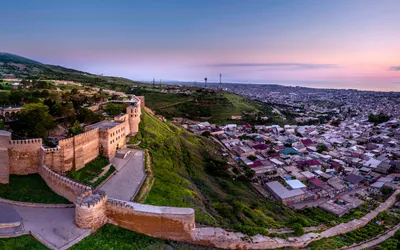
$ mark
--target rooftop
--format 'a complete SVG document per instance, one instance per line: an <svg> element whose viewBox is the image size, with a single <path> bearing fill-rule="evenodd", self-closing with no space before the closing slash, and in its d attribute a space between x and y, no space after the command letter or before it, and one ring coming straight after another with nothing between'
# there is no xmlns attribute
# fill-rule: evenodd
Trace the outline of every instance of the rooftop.
<svg viewBox="0 0 400 250"><path fill-rule="evenodd" d="M103 121L99 122L88 126L92 129L99 128L103 130L106 130L112 128L121 124L123 122L115 121Z"/></svg>
<svg viewBox="0 0 400 250"><path fill-rule="evenodd" d="M266 184L267 187L278 196L282 199L290 198L291 197L300 195L305 193L300 189L290 190L289 190L280 183L278 181L274 181Z"/></svg>
<svg viewBox="0 0 400 250"><path fill-rule="evenodd" d="M286 183L293 189L305 188L306 186L300 181L296 179L294 180L286 180Z"/></svg>

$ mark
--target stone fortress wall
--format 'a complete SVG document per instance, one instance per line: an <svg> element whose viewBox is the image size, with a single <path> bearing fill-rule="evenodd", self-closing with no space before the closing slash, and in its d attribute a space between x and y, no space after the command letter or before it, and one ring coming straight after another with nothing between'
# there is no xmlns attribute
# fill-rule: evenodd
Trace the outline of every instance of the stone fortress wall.
<svg viewBox="0 0 400 250"><path fill-rule="evenodd" d="M106 205L107 218L109 223L137 232L155 237L172 240L185 241L192 238L191 234L195 227L195 211L191 208L165 207L148 205L132 202L108 198Z"/></svg>
<svg viewBox="0 0 400 250"><path fill-rule="evenodd" d="M95 191L90 187L68 178L63 175L68 171L82 168L86 164L100 155L108 157L115 155L116 149L126 144L126 136L136 134L139 128L141 109L144 105L144 97L138 97L136 105L127 106L127 113L114 118L115 125L108 122L98 124L89 128L86 132L70 138L60 140L58 146L53 148L44 148L41 139L19 140L11 140L11 133L4 131L0 131L0 183L9 183L9 174L27 175L26 174L38 173L52 190L75 204L75 224L81 228L96 230L106 223L110 223L141 233L160 238L190 242L193 241L193 233L195 229L195 211L191 208L160 207L113 199L108 197L103 191Z"/></svg>
<svg viewBox="0 0 400 250"><path fill-rule="evenodd" d="M9 166L8 149L8 145L11 137L11 133L7 131L0 131L0 183L9 183Z"/></svg>
<svg viewBox="0 0 400 250"><path fill-rule="evenodd" d="M9 168L9 173L12 174L23 175L37 173L40 162L40 149L42 146L42 139L30 139L26 140L10 140L8 148Z"/></svg>
<svg viewBox="0 0 400 250"><path fill-rule="evenodd" d="M76 201L77 197L86 192L92 190L92 188L83 184L79 183L74 180L68 178L55 172L49 168L43 165L41 165L38 169L39 174L50 188L56 193L72 202Z"/></svg>
<svg viewBox="0 0 400 250"><path fill-rule="evenodd" d="M82 168L89 162L101 155L109 158L115 155L117 149L123 147L126 143L126 136L134 134L138 132L138 126L140 122L141 106L141 98L136 97L132 97L126 111L132 113L132 115L125 114L115 118L113 122L104 121L97 124L89 126L90 130L76 136L60 140L58 146L54 148L44 148L41 139L15 140L11 140L11 133L6 131L0 131L0 183L9 183L9 174L24 175L38 173L40 165L44 165L57 173L62 174L72 170L78 170ZM103 125L107 122L107 126Z"/></svg>

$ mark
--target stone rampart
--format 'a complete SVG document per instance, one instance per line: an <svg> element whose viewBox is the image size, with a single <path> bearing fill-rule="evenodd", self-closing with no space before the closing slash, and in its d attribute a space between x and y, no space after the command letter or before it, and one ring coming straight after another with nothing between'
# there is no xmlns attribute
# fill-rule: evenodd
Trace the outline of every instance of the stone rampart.
<svg viewBox="0 0 400 250"><path fill-rule="evenodd" d="M41 165L44 165L49 167L55 172L63 174L64 172L64 161L61 147L59 146L58 146L54 148L41 148Z"/></svg>
<svg viewBox="0 0 400 250"><path fill-rule="evenodd" d="M58 147L43 150L43 164L47 166L57 172L62 174L69 171L74 170L78 170L82 168L89 162L93 160L100 155L100 141L99 128L68 138L58 141Z"/></svg>
<svg viewBox="0 0 400 250"><path fill-rule="evenodd" d="M9 142L11 138L11 133L7 131L1 130L0 131L0 183L5 184L5 183L9 183L9 163L8 150Z"/></svg>
<svg viewBox="0 0 400 250"><path fill-rule="evenodd" d="M74 170L78 170L82 168L89 162L93 160L99 156L100 141L99 128L96 128L84 133L74 136L75 162Z"/></svg>
<svg viewBox="0 0 400 250"><path fill-rule="evenodd" d="M61 153L62 157L62 169L63 169L62 173L65 172L72 170L73 170L74 166L74 139L75 138L71 137L59 141L58 144L62 151ZM49 168L52 168L52 166L48 165Z"/></svg>
<svg viewBox="0 0 400 250"><path fill-rule="evenodd" d="M195 228L195 211L191 208L164 207L148 205L108 198L107 205L107 216L110 223L144 234L159 238L182 241L189 241L192 237L191 235Z"/></svg>
<svg viewBox="0 0 400 250"><path fill-rule="evenodd" d="M75 202L77 197L83 193L92 189L91 187L85 185L68 178L57 173L47 167L43 165L39 167L39 173L44 180L51 189L56 193L64 197L70 201Z"/></svg>
<svg viewBox="0 0 400 250"><path fill-rule="evenodd" d="M90 190L85 192L78 197L76 201L75 217L75 221L76 225L80 228L87 229L91 229L95 230L99 228L104 225L107 221L106 208L107 196L104 191L99 191L93 192Z"/></svg>
<svg viewBox="0 0 400 250"><path fill-rule="evenodd" d="M24 175L36 173L38 172L38 168L40 165L40 150L42 146L42 139L29 139L25 140L10 140L8 148L9 162L9 173L11 174Z"/></svg>

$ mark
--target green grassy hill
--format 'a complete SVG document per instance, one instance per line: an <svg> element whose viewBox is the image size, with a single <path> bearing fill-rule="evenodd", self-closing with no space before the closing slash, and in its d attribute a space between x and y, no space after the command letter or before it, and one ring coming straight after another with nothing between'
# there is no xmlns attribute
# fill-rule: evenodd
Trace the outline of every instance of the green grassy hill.
<svg viewBox="0 0 400 250"><path fill-rule="evenodd" d="M155 178L155 182L145 201L146 204L183 207L193 207L196 211L196 223L223 227L245 232L249 234L266 233L264 228L275 228L289 225L295 220L301 219L308 220L304 217L296 215L293 211L272 200L267 200L258 193L244 176L236 177L229 175L227 169L228 167L220 154L219 145L210 139L197 136L168 122L164 123L144 112L137 140L142 140L141 147L149 149L152 160L152 165Z"/></svg>
<svg viewBox="0 0 400 250"><path fill-rule="evenodd" d="M147 90L142 88L133 90L132 93L138 95L145 95L146 105L158 114L165 116L168 120L174 117L182 117L200 121L207 121L218 124L236 123L267 124L283 124L282 117L273 113L270 106L262 102L248 99L232 93L224 92L222 96L197 88L192 87L193 94L189 94L162 93L157 90L153 90L148 87ZM243 120L232 120L231 116L242 116ZM272 118L267 122L259 119L266 116Z"/></svg>

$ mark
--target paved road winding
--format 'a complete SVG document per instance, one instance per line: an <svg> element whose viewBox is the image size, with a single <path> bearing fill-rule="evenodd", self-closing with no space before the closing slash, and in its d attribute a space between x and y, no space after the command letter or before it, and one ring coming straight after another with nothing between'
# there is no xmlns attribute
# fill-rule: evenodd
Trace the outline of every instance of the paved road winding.
<svg viewBox="0 0 400 250"><path fill-rule="evenodd" d="M140 188L146 176L144 168L144 152L140 150L130 149L131 153L123 159L115 157L111 159L111 163L116 167L117 171L107 182L102 185L99 189L105 191L109 197L117 199L129 201L132 200Z"/></svg>

